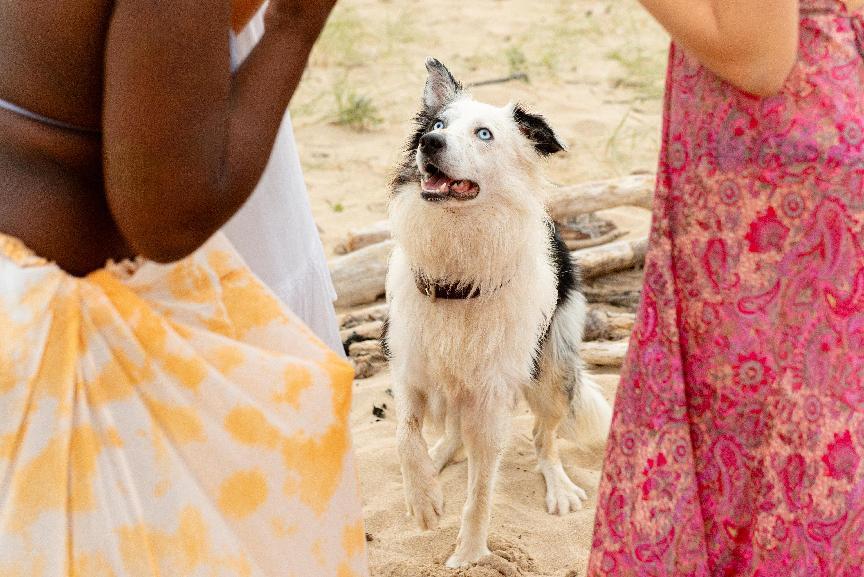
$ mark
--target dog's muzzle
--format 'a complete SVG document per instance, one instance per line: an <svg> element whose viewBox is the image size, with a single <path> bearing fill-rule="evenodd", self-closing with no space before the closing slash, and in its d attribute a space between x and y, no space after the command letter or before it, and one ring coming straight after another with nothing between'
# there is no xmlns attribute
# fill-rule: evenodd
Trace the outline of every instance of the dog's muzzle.
<svg viewBox="0 0 864 577"><path fill-rule="evenodd" d="M420 152L427 157L431 157L446 147L446 139L443 134L433 133L427 133L420 138Z"/></svg>

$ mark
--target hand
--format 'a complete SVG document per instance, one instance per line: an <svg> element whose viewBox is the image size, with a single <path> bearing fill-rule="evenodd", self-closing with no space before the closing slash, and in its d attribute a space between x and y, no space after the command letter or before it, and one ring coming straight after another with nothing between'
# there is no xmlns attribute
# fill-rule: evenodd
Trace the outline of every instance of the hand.
<svg viewBox="0 0 864 577"><path fill-rule="evenodd" d="M270 0L265 17L267 27L287 27L294 31L310 35L312 39L316 39L318 35L323 28L337 0Z"/></svg>

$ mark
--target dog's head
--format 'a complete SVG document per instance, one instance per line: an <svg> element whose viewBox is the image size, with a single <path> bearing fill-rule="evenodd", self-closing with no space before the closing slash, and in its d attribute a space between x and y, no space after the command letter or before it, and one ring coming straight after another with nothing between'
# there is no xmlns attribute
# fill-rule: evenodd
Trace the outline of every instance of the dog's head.
<svg viewBox="0 0 864 577"><path fill-rule="evenodd" d="M536 187L534 168L538 159L564 150L564 146L543 117L530 113L521 106L512 104L500 108L478 102L469 96L444 65L435 59L429 59L426 64L428 75L423 95L422 108L416 117L417 129L410 142L393 183L394 193L419 194L423 201L453 208L484 204L516 195L531 195Z"/></svg>

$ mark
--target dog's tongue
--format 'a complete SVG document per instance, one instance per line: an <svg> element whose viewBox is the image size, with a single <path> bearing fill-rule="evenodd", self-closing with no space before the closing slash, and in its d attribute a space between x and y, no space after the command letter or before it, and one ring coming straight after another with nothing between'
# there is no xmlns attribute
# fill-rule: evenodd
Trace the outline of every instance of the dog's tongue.
<svg viewBox="0 0 864 577"><path fill-rule="evenodd" d="M452 184L453 180L443 175L437 175L431 177L423 183L423 189L427 192L434 192L447 193L451 184Z"/></svg>

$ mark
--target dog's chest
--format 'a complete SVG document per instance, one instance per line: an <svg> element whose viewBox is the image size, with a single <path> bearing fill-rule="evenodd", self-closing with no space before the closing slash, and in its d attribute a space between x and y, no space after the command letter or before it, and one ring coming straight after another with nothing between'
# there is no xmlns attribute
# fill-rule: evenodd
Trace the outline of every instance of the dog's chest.
<svg viewBox="0 0 864 577"><path fill-rule="evenodd" d="M520 381L529 378L536 348L547 327L555 308L557 289L554 274L543 267L533 270L528 268L500 289L478 298L456 300L434 299L418 290L410 268L400 266L398 257L393 263L388 291L391 302L391 334L388 339L396 361L412 358L414 362L422 362L428 375L451 375L455 379L469 381L496 378Z"/></svg>

